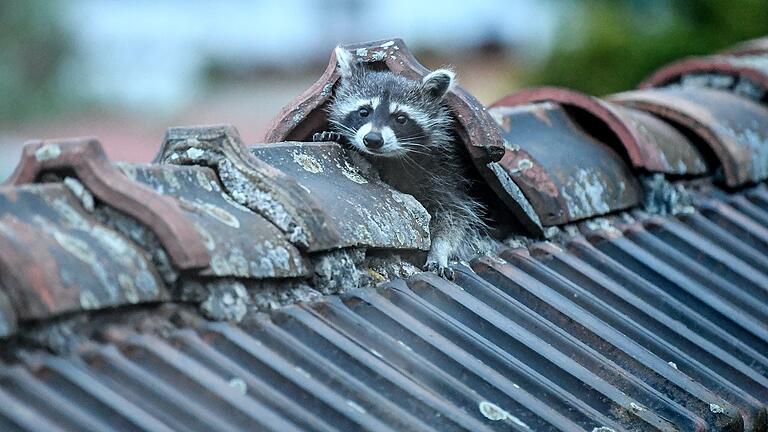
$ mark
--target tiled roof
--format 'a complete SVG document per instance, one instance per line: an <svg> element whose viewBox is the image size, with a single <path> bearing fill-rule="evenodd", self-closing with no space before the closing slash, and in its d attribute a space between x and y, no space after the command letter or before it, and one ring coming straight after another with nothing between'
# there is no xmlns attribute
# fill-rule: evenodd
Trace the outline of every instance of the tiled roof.
<svg viewBox="0 0 768 432"><path fill-rule="evenodd" d="M263 144L245 146L232 126L171 128L153 164L111 164L94 138L29 143L14 176L0 188L0 360L0 430L275 430L472 430L642 431L647 430L768 430L768 191L768 110L752 67L722 67L722 55L656 72L638 90L597 98L566 89L538 88L509 95L486 109L461 88L448 100L457 118L457 135L466 146L508 236L495 253L456 265L454 282L417 270L429 248L428 215L420 203L380 182L372 168L334 143L303 143L325 125L324 108L337 80L334 57L322 78L278 115ZM425 72L399 39L347 47L362 60L415 78ZM741 45L727 54L768 60L758 41Z"/></svg>

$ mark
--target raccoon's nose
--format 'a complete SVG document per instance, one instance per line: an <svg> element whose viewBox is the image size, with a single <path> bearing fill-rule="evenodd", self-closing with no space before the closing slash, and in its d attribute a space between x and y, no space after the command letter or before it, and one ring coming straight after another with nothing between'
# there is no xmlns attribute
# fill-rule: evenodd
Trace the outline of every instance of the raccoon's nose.
<svg viewBox="0 0 768 432"><path fill-rule="evenodd" d="M363 140L366 147L370 149L379 149L383 146L384 142L383 138L381 134L377 132L370 132L364 136Z"/></svg>

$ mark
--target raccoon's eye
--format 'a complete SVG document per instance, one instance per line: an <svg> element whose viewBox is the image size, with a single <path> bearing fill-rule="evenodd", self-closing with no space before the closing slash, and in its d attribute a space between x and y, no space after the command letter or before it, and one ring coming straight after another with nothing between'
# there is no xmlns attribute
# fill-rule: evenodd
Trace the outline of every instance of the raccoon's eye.
<svg viewBox="0 0 768 432"><path fill-rule="evenodd" d="M363 107L358 110L359 117L367 117L370 113L370 112L369 108L365 107Z"/></svg>
<svg viewBox="0 0 768 432"><path fill-rule="evenodd" d="M400 124L404 124L406 123L408 119L406 115L400 114L395 118L396 122Z"/></svg>

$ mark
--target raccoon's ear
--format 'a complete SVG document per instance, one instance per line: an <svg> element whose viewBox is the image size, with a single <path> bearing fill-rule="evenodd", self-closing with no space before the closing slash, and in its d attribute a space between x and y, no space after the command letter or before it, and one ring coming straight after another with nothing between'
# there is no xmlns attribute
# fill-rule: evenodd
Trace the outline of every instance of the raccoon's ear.
<svg viewBox="0 0 768 432"><path fill-rule="evenodd" d="M423 78L421 87L423 92L427 95L436 99L441 100L454 84L455 80L455 76L454 72L448 69L439 69L430 73Z"/></svg>
<svg viewBox="0 0 768 432"><path fill-rule="evenodd" d="M335 53L338 66L341 77L346 78L351 77L354 71L357 66L351 54L346 50L339 46L335 47Z"/></svg>

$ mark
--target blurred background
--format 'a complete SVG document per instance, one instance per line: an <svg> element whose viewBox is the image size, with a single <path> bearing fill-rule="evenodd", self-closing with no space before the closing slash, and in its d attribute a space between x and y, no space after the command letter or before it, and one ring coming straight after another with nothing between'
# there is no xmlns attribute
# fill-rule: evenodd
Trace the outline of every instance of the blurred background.
<svg viewBox="0 0 768 432"><path fill-rule="evenodd" d="M631 88L656 67L682 56L710 53L742 40L768 34L768 0L487 0L471 2L446 0L276 0L131 0L6 0L0 2L0 180L5 179L18 161L20 146L28 139L97 135L113 160L146 161L152 158L168 126L213 123L234 123L247 143L257 142L272 116L284 105L313 83L323 71L336 44L395 37L402 37L420 61L430 68L450 63L456 68L461 83L484 103L490 103L516 89L539 84L560 85L599 95Z"/></svg>

